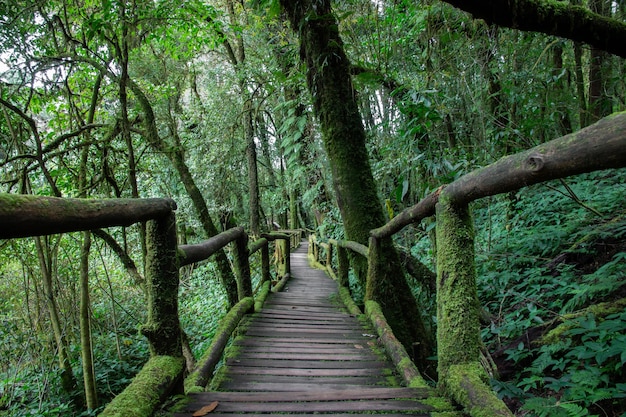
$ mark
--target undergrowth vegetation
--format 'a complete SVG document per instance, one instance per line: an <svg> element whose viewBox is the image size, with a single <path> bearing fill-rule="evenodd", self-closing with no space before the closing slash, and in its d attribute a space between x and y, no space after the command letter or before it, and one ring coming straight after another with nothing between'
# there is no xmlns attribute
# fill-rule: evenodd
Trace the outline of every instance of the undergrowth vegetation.
<svg viewBox="0 0 626 417"><path fill-rule="evenodd" d="M491 360L493 387L518 416L557 417L626 417L626 217L626 169L597 172L534 186L512 193L474 202L476 260L479 297L483 306L482 337ZM434 270L434 252L429 232L432 226L424 224L420 228L421 237L411 248L412 253ZM423 297L424 291L416 286L415 292L429 311L432 321L437 321L434 300Z"/></svg>
<svg viewBox="0 0 626 417"><path fill-rule="evenodd" d="M70 394L61 389L59 365L43 299L36 294L37 282L28 274L23 274L21 256L32 256L32 241L16 240L6 244L11 251L0 252L0 324L0 357L5 358L0 365L0 416L22 417L61 416L92 416L103 410L102 406L91 411L79 411L84 391L80 382ZM116 261L104 251L94 256L91 299L92 334L94 350L94 366L100 404L105 404L125 388L149 358L148 342L138 331L146 320L145 295L139 286L132 283ZM181 273L179 315L193 352L197 358L210 342L221 319L228 309L225 291L217 280L214 263L207 262L193 268L189 267ZM76 331L78 303L75 297L78 291L72 264L61 264L57 266L63 291L56 294L63 319L70 358L77 381L83 381L79 341ZM10 258L5 253L20 254ZM38 332L29 331L34 327Z"/></svg>
<svg viewBox="0 0 626 417"><path fill-rule="evenodd" d="M497 197L478 203L475 209L477 263L479 296L485 309L482 337L498 368L499 375L495 374L494 385L499 393L519 415L549 417L600 416L626 417L626 316L623 299L626 291L626 170L599 172L528 188L513 194Z"/></svg>

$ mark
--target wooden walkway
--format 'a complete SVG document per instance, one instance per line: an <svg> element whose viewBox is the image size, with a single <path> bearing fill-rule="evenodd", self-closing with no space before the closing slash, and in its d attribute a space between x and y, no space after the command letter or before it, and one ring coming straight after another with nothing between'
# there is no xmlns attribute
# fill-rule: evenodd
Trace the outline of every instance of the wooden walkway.
<svg viewBox="0 0 626 417"><path fill-rule="evenodd" d="M309 268L307 258L307 246L305 242L301 247L292 254L291 263L292 277L283 292L270 295L261 312L250 316L244 336L237 339L233 346L236 354L228 359L217 391L190 394L190 399L182 413L175 414L176 417L190 417L204 407L215 408L206 416L264 416L274 414L305 417L320 414L331 414L337 416L382 413L389 417L402 416L430 416L434 408L425 401L426 390L399 387L392 363L385 358L371 328L346 312L337 295L337 284L321 271Z"/></svg>

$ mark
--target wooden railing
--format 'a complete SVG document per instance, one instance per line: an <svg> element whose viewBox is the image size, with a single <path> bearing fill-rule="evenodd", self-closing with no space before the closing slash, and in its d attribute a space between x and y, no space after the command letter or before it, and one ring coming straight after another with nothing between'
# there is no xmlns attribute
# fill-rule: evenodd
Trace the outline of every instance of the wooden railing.
<svg viewBox="0 0 626 417"><path fill-rule="evenodd" d="M146 222L146 265L147 323L141 327L141 333L148 339L151 357L127 388L115 398L100 415L105 416L143 417L151 416L168 395L183 392L183 375L185 371L178 306L179 267L204 260L234 241L234 262L239 302L226 314L209 348L187 381L189 390L202 389L206 386L230 336L243 316L254 309L259 309L269 290L278 291L290 276L289 254L291 248L299 245L303 235L302 230L292 230L266 234L248 246L248 236L242 227L232 228L199 244L178 246L176 237L175 202L170 199L77 199L5 194L0 194L0 240L88 230L116 226L127 226L140 222ZM281 278L272 290L270 283L270 266L269 245L270 241L279 241L281 257L277 260L278 274ZM258 287L253 292L249 256L261 250L261 277Z"/></svg>
<svg viewBox="0 0 626 417"><path fill-rule="evenodd" d="M439 387L450 397L465 407L472 416L512 416L509 410L495 395L485 382L488 378L479 361L481 345L474 251L474 231L468 204L481 198L515 190L545 181L593 171L626 166L626 113L618 113L580 131L554 140L517 154L505 157L490 165L467 174L450 184L441 187L413 206L400 213L384 226L371 231L368 246L349 241L336 241L318 242L316 238L311 238L310 255L337 278L340 284L347 287L348 267L347 249L368 258L368 270L365 306L367 311L379 310L375 299L368 299L368 295L376 294L375 286L385 278L379 276L381 243L408 225L418 223L427 217L436 215L437 273L436 285L437 299L437 347ZM337 253L337 272L332 269L333 251Z"/></svg>

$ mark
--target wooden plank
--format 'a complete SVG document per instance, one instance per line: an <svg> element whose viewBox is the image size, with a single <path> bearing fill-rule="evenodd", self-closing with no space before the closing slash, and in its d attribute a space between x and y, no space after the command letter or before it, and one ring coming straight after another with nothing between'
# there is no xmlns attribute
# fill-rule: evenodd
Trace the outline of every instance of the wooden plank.
<svg viewBox="0 0 626 417"><path fill-rule="evenodd" d="M362 328L363 326L360 322L355 322L353 318L347 317L329 319L325 317L308 317L304 316L280 317L254 317L253 319L255 324L268 326L283 325L329 326L344 326L354 328Z"/></svg>
<svg viewBox="0 0 626 417"><path fill-rule="evenodd" d="M347 320L351 320L353 316L350 316L342 312L318 312L320 313L303 312L295 310L291 311L277 310L266 310L264 309L260 312L251 317L255 319L255 320L259 318L269 320L279 320L283 319L292 320L320 320L332 322L343 322Z"/></svg>
<svg viewBox="0 0 626 417"><path fill-rule="evenodd" d="M297 391L306 391L311 392L323 389L333 389L337 390L352 389L362 389L368 386L374 386L381 381L362 377L350 378L349 382L347 378L322 378L318 377L316 381L311 382L311 378L302 380L302 382L289 380L285 382L267 382L263 381L255 382L234 382L226 381L220 385L220 389L231 391L244 391L248 392L253 391L259 392L262 391L280 392Z"/></svg>
<svg viewBox="0 0 626 417"><path fill-rule="evenodd" d="M330 345L344 345L377 343L375 339L369 339L363 336L359 337L356 336L352 337L338 337L335 335L332 337L323 337L320 335L313 335L309 334L304 336L291 338L279 337L266 334L265 336L259 335L254 337L259 340L259 346L266 344L272 345L270 344L277 342L281 342L285 340L292 341L294 345L298 344L308 343L312 346L321 344ZM252 335L248 335L248 337Z"/></svg>
<svg viewBox="0 0 626 417"><path fill-rule="evenodd" d="M239 359L233 358L227 360L227 365L230 367L244 366L251 367L274 368L310 369L334 369L341 366L341 370L366 368L367 369L381 369L386 367L387 365L381 361L352 361L330 360L325 361L313 360L285 360L263 359Z"/></svg>
<svg viewBox="0 0 626 417"><path fill-rule="evenodd" d="M358 349L365 348L369 349L380 345L377 338L362 335L369 335L369 333L362 333L355 337L342 340L337 340L336 338L326 339L317 339L305 340L286 337L263 337L255 338L243 336L235 340L234 344L238 346L250 347L259 346L273 346L277 348L284 347L308 347L321 349L326 348L330 349L335 348L339 345L344 345L356 347ZM352 343L352 339L359 341L355 344Z"/></svg>
<svg viewBox="0 0 626 417"><path fill-rule="evenodd" d="M357 353L363 351L365 347L356 348L361 345L341 345L329 347L312 347L307 344L302 344L297 346L286 346L254 345L252 346L238 345L245 349L245 354L248 355L256 353L262 353L305 354L333 354L340 355ZM366 353L370 353L369 349L365 349Z"/></svg>
<svg viewBox="0 0 626 417"><path fill-rule="evenodd" d="M311 377L345 377L372 376L379 377L384 375L385 369L355 368L342 369L332 368L317 368L313 369L295 368L267 368L259 367L233 366L228 369L227 379L233 374L232 380L235 378L245 380L241 375L265 375Z"/></svg>
<svg viewBox="0 0 626 417"><path fill-rule="evenodd" d="M360 411L390 411L427 412L433 410L433 407L416 400L364 400L362 401L329 401L315 402L311 401L301 402L276 402L272 403L264 402L220 402L215 411L218 412L243 412L266 413L301 412L326 413ZM186 408L192 410L198 409L207 404L206 402L194 402L189 404Z"/></svg>
<svg viewBox="0 0 626 417"><path fill-rule="evenodd" d="M413 388L401 388L369 387L371 388L349 389L342 389L336 390L324 389L308 391L272 392L226 392L218 391L199 393L193 394L193 401L202 401L209 403L214 401L225 402L286 402L327 401L370 400L395 399L409 399L414 400L428 398L428 390Z"/></svg>
<svg viewBox="0 0 626 417"><path fill-rule="evenodd" d="M358 334L362 334L364 329L357 324L342 323L332 324L316 322L310 323L306 322L294 323L288 323L277 321L275 323L255 321L249 325L248 329L264 329L280 331L305 330L310 331L308 330L330 331L353 332Z"/></svg>
<svg viewBox="0 0 626 417"><path fill-rule="evenodd" d="M290 360L315 361L313 360L324 361L374 361L379 359L377 356L371 353L364 352L353 354L355 353L306 353L300 352L290 353L278 352L274 353L258 352L246 352L244 353L240 353L237 357L238 360L247 359L267 359Z"/></svg>
<svg viewBox="0 0 626 417"><path fill-rule="evenodd" d="M318 335L321 337L326 337L331 338L336 336L340 337L344 336L347 337L351 336L354 338L361 337L365 338L364 334L371 334L369 333L359 332L349 329L317 328L314 327L297 329L281 328L273 329L269 327L257 326L253 324L247 329L246 335L261 336L276 336L278 337L286 335L290 335L290 337L304 337L312 335Z"/></svg>
<svg viewBox="0 0 626 417"><path fill-rule="evenodd" d="M209 417L268 417L268 414L248 413L230 413L212 412L206 416ZM428 417L431 415L427 413L418 413L420 414L413 413L409 414L403 413L385 413L384 416L387 417ZM332 413L333 417L346 417L365 416L372 417L372 412L354 412L352 413ZM280 413L280 417L319 417L321 414L293 413L286 413ZM195 410L191 410L185 413L177 413L173 414L173 417L190 417Z"/></svg>
<svg viewBox="0 0 626 417"><path fill-rule="evenodd" d="M259 317L252 320L252 324L259 326L271 326L271 325L287 327L303 326L336 327L341 327L353 329L363 329L365 326L359 322L345 319L341 320L330 321L323 318L317 318L311 317L307 319L301 318L264 318Z"/></svg>

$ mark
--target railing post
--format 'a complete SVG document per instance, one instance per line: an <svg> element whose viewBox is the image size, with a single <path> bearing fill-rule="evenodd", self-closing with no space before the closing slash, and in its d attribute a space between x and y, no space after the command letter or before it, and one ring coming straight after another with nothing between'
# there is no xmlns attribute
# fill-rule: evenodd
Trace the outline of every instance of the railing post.
<svg viewBox="0 0 626 417"><path fill-rule="evenodd" d="M289 240L285 240L285 274L291 274L290 259L290 255L291 249Z"/></svg>
<svg viewBox="0 0 626 417"><path fill-rule="evenodd" d="M367 279L366 283L365 300L373 300L379 302L378 291L380 268L379 261L381 248L380 239L370 235L369 241L368 264Z"/></svg>
<svg viewBox="0 0 626 417"><path fill-rule="evenodd" d="M437 319L438 361L439 373L446 373L450 365L458 364L478 360L480 350L479 303L477 295L474 254L474 232L471 216L467 205L455 206L440 198L437 208Z"/></svg>
<svg viewBox="0 0 626 417"><path fill-rule="evenodd" d="M326 261L326 267L332 269L332 257L333 251L332 246L329 242L327 246Z"/></svg>
<svg viewBox="0 0 626 417"><path fill-rule="evenodd" d="M270 271L270 266L269 247L269 243L266 239L265 242L261 247L261 283L271 280Z"/></svg>
<svg viewBox="0 0 626 417"><path fill-rule="evenodd" d="M470 415L513 416L505 404L496 397L487 382L488 377L480 362L480 350L481 344L479 314L480 306L477 293L474 251L474 234L473 221L467 204L455 205L444 191L440 197L436 209L437 222L436 227L437 253L437 333L439 385L442 391L469 410L473 410Z"/></svg>
<svg viewBox="0 0 626 417"><path fill-rule="evenodd" d="M313 239L313 256L315 261L318 262L319 262L319 247L316 236L314 236Z"/></svg>
<svg viewBox="0 0 626 417"><path fill-rule="evenodd" d="M178 313L178 300L179 274L177 256L177 244L175 215L173 210L170 214L158 219L148 221L146 229L147 244L146 271L146 285L148 309L147 323L141 328L141 332L145 335L149 342L151 355L182 356L181 331Z"/></svg>
<svg viewBox="0 0 626 417"><path fill-rule="evenodd" d="M344 287L349 288L349 263L347 249L337 245L337 255L338 267L337 274L339 285Z"/></svg>
<svg viewBox="0 0 626 417"><path fill-rule="evenodd" d="M248 236L242 227L238 236L235 241L235 257L237 272L237 288L239 301L243 300L244 298L252 296L252 287L249 261Z"/></svg>

